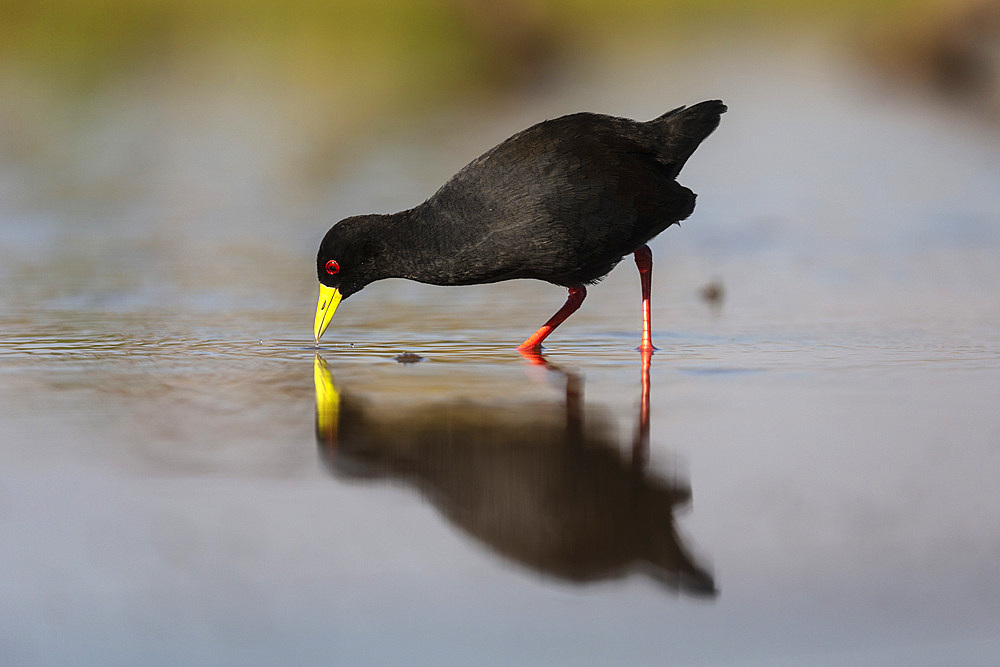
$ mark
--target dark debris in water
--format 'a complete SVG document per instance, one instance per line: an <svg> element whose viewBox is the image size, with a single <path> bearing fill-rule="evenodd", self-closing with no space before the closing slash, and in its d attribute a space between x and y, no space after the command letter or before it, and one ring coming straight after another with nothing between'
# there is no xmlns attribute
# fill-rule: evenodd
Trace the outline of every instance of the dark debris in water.
<svg viewBox="0 0 1000 667"><path fill-rule="evenodd" d="M417 363L424 360L424 358L417 354L409 352L404 352L394 357L394 360L402 364L410 364Z"/></svg>
<svg viewBox="0 0 1000 667"><path fill-rule="evenodd" d="M714 305L720 305L724 299L725 295L725 290L723 284L720 280L715 280L703 286L699 291L701 298L707 303Z"/></svg>

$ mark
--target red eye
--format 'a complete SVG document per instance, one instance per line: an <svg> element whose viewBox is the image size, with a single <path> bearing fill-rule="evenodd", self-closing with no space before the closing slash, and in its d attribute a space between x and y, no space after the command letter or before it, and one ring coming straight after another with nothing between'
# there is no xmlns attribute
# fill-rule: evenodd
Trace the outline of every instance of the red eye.
<svg viewBox="0 0 1000 667"><path fill-rule="evenodd" d="M328 274L333 275L337 274L340 270L339 263L335 260L330 259L326 264L325 268Z"/></svg>

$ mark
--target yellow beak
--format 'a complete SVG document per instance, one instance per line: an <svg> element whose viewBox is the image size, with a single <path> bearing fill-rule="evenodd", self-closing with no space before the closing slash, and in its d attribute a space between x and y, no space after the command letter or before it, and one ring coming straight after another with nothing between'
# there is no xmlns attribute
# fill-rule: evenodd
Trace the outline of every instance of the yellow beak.
<svg viewBox="0 0 1000 667"><path fill-rule="evenodd" d="M320 294L317 306L314 323L314 334L317 345L320 338L327 328L342 298L340 292L335 288L320 284Z"/></svg>

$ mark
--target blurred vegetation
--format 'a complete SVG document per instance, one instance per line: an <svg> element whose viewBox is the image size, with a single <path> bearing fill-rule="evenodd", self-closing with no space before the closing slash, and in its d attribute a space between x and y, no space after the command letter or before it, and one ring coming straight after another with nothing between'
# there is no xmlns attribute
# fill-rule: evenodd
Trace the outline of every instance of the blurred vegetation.
<svg viewBox="0 0 1000 667"><path fill-rule="evenodd" d="M668 49L742 48L741 38L772 42L786 35L841 35L845 44L873 62L930 71L956 48L927 50L916 26L946 24L935 17L959 13L971 3L996 0L505 0L0 0L0 149L0 157L35 166L34 175L55 184L48 192L117 193L133 175L176 160L203 162L212 156L226 167L204 168L215 175L231 167L244 150L264 163L286 147L295 154L291 182L322 182L347 153L345 144L393 122L444 106L466 95L516 92L545 86L577 62L635 62L635 54ZM944 76L953 76L953 62L993 62L990 50L949 58ZM212 150L193 147L191 154L180 152L195 142L215 141ZM979 79L992 86L1000 77L991 69ZM228 141L229 155L218 143Z"/></svg>
<svg viewBox="0 0 1000 667"><path fill-rule="evenodd" d="M965 107L995 122L1000 121L1000 0L957 0L933 8L928 11L911 13L895 23L894 30L868 34L864 49L872 62L878 63L891 79L928 91L954 106Z"/></svg>
<svg viewBox="0 0 1000 667"><path fill-rule="evenodd" d="M681 38L713 25L747 30L754 25L786 26L797 23L869 23L912 12L917 6L940 4L940 0L642 0L627 2L603 0L273 0L0 0L0 57L6 70L14 66L71 93L84 92L125 77L169 74L194 77L219 76L234 67L288 80L298 85L372 90L410 98L455 87L474 85L503 85L531 78L562 54L598 53L613 42Z"/></svg>

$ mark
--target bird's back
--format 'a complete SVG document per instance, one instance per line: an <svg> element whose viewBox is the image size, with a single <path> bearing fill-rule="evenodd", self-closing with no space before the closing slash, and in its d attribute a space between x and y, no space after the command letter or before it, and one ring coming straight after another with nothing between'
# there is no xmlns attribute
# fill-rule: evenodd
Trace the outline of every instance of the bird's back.
<svg viewBox="0 0 1000 667"><path fill-rule="evenodd" d="M714 130L726 106L715 101L676 109L647 123L584 112L542 122L517 134L468 164L418 209L413 233L445 253L424 276L405 276L442 285L489 282L515 278L535 278L566 286L599 281L626 255L693 211L696 195L673 180L702 140ZM420 225L421 218L435 220L435 225Z"/></svg>

